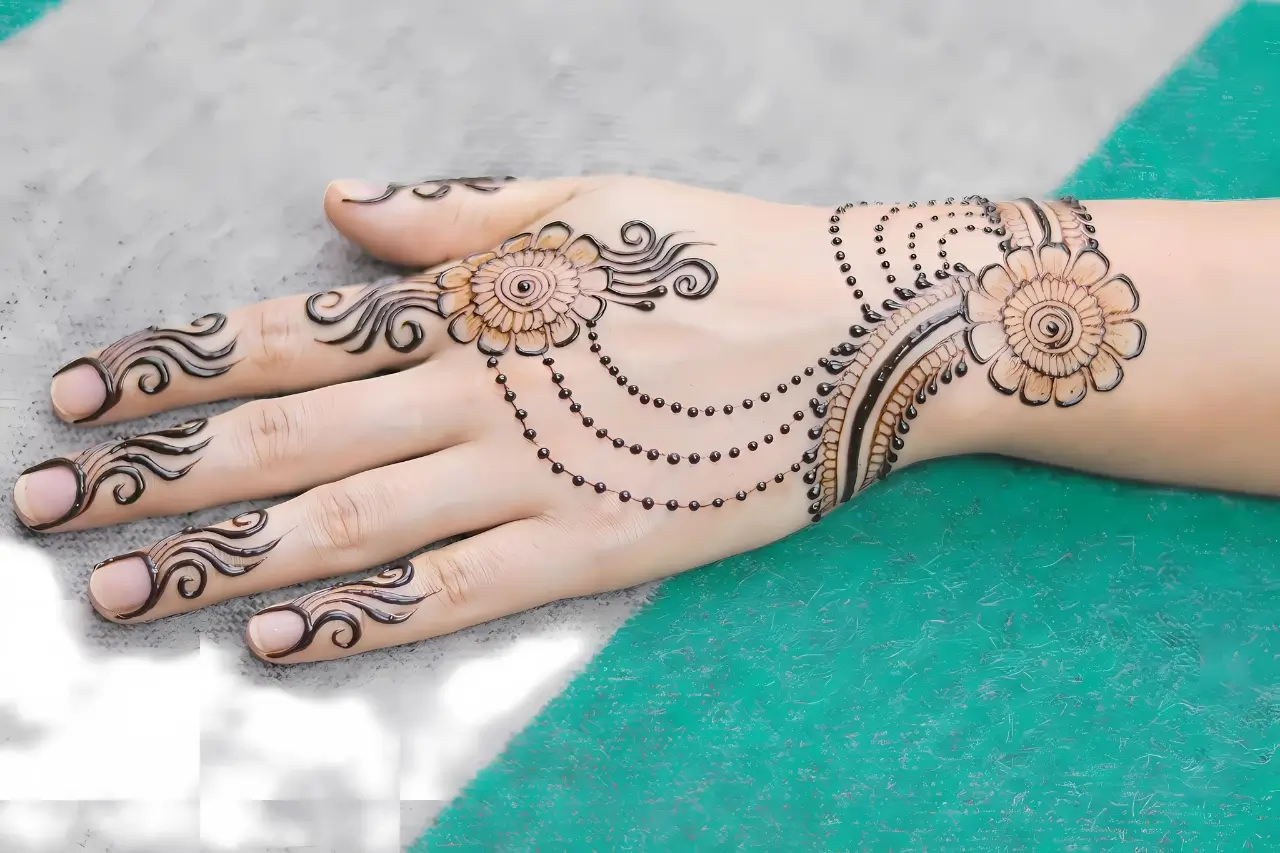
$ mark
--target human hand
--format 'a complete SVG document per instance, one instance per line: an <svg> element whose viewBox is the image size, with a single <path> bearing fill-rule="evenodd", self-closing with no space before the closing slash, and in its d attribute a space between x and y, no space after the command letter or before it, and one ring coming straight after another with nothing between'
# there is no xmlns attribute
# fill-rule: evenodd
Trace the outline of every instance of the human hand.
<svg viewBox="0 0 1280 853"><path fill-rule="evenodd" d="M173 328L143 330L61 370L50 388L55 410L64 420L108 424L204 401L269 395L217 416L50 460L23 473L13 499L22 522L39 531L66 531L286 494L299 497L106 560L91 575L89 598L102 616L122 624L165 617L234 597L375 567L441 540L473 534L362 579L271 606L250 620L247 636L254 654L277 663L326 659L431 637L562 598L631 586L766 544L816 519L893 469L932 456L991 449L993 409L1006 402L985 382L963 381L981 368L1000 392L1064 407L1119 384L1119 361L1139 355L1145 338L1132 285L1107 269L1083 210L1068 203L993 206L982 199L840 210L782 205L643 179L611 178L526 182L475 178L376 188L343 181L329 186L324 208L339 231L380 258L427 271L406 278L277 299ZM936 428L908 432L925 400ZM1054 293L1026 290L1048 276L1062 284ZM1026 335L1008 324L1026 318Z"/></svg>

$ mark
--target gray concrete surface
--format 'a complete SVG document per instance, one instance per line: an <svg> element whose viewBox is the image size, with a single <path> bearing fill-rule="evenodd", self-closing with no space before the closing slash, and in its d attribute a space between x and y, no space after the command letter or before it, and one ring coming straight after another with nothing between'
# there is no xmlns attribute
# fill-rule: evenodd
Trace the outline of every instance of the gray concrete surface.
<svg viewBox="0 0 1280 853"><path fill-rule="evenodd" d="M786 200L832 204L852 198L904 199L953 193L1035 193L1050 190L1230 4L1224 0L957 2L506 2L348 2L344 0L72 0L0 47L0 372L0 480L6 484L0 533L22 557L8 561L9 608L23 607L24 573L51 571L73 612L85 609L83 586L92 563L170 533L183 519L157 520L36 541L9 517L7 487L27 465L124 431L119 427L79 431L58 424L47 409L47 377L65 360L144 325L364 278L378 270L335 236L320 216L319 195L329 178L408 179L438 174L635 172ZM124 733L102 730L140 773L113 787L117 766L82 751L61 759L68 780L92 771L96 786L89 794L67 782L61 816L37 820L66 831L50 842L21 834L23 802L0 809L0 846L7 850L198 849L283 849L332 850L391 849L421 826L608 637L649 591L645 589L560 604L424 644L328 665L269 670L250 661L239 646L244 620L275 595L233 602L159 624L125 630L48 610L75 644L82 675L112 671L116 682L195 668L194 695L157 689L153 721ZM41 727L18 690L0 708L0 761L52 747L70 726L111 724L72 715ZM171 800L182 827L164 841L113 839L111 800ZM500 660L550 660L540 681L504 698ZM372 761L353 753L336 766L312 760L334 737L371 743ZM261 831L219 848L237 809L257 814ZM193 778L161 792L157 781L177 761L194 762ZM10 638L0 655L37 654L40 640ZM492 714L470 715L457 698L460 683ZM32 789L31 800L56 798L57 780ZM208 524L229 514L223 507L193 517ZM323 715L337 706L355 730Z"/></svg>

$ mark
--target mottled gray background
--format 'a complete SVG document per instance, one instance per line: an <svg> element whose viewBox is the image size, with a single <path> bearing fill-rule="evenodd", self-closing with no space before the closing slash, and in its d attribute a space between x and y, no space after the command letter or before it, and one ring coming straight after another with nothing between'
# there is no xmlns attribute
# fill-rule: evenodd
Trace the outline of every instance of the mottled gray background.
<svg viewBox="0 0 1280 853"><path fill-rule="evenodd" d="M26 466L134 428L72 429L58 424L47 407L47 378L62 362L141 326L360 279L374 270L324 223L318 201L326 181L340 175L385 182L445 174L507 173L528 177L619 171L666 177L788 201L832 204L853 198L901 199L979 192L992 196L1046 192L1056 185L1142 94L1232 5L1224 0L832 2L350 2L346 0L71 0L0 47L0 458L5 503L0 538L35 543L9 515L7 487ZM356 816L392 822L403 798L401 837L411 840L436 810L643 600L644 589L562 604L420 645L326 665L271 670L248 660L239 642L246 617L276 595L234 602L151 626L122 630L89 618L68 625L90 660L189 657L194 667L213 648L231 662L221 701L234 704L238 692L363 703L391 752L384 798L351 789L341 773L284 775L268 795L250 794L294 840L241 849L379 850ZM569 665L484 725L459 734L466 748L439 755L405 745L425 734L448 740L450 723L433 702L460 662L483 662L532 638L578 637ZM191 698L202 782L177 805L191 814L186 838L161 844L165 850L197 849L205 797L234 798L248 729L265 723L209 712ZM83 585L93 562L171 533L183 520L169 519L41 539L65 596L84 607ZM101 817L110 802L58 805L63 834L46 848L5 834L3 819L23 804L0 804L0 848L117 850ZM47 733L16 708L0 707L0 763L7 748L39 749ZM374 736L341 730L299 733L284 718L267 738ZM141 743L160 762L181 744ZM424 762L433 766L430 785L405 782ZM30 637L0 655L31 654L40 641ZM21 607L22 577L12 577L8 607ZM225 507L192 517L199 524L227 517ZM173 414L139 426L170 424Z"/></svg>

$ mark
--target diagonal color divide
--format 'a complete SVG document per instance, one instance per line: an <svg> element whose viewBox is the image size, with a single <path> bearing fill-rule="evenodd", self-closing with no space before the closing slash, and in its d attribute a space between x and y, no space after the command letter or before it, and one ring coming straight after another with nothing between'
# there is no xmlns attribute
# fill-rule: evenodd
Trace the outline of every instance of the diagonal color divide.
<svg viewBox="0 0 1280 853"><path fill-rule="evenodd" d="M945 843L1087 850L1118 843L1256 844L1279 835L1280 801L1274 760L1280 740L1280 582L1280 505L1273 502L1128 485L1018 464L964 460L935 464L892 478L821 524L770 547L670 581L573 683L447 811L414 850L470 846L480 849L930 849ZM1081 196L1254 197L1280 193L1280 6L1247 5L1231 16L1122 123L1062 189Z"/></svg>

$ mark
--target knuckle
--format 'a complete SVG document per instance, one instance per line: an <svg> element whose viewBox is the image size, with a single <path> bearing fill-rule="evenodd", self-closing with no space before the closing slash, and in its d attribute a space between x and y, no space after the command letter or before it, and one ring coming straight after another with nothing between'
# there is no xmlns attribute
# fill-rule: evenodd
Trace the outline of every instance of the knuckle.
<svg viewBox="0 0 1280 853"><path fill-rule="evenodd" d="M259 311L255 354L253 360L268 378L277 379L297 362L301 354L301 332L294 312L285 310L286 306L264 304Z"/></svg>
<svg viewBox="0 0 1280 853"><path fill-rule="evenodd" d="M367 490L333 487L319 488L310 504L309 519L313 542L321 554L351 551L366 543L378 528L386 507L377 497Z"/></svg>
<svg viewBox="0 0 1280 853"><path fill-rule="evenodd" d="M492 582L494 574L492 567L495 563L485 551L477 553L467 550L456 553L442 553L430 555L425 567L426 582L429 587L444 595L449 604L456 606L464 606L473 601L479 589Z"/></svg>
<svg viewBox="0 0 1280 853"><path fill-rule="evenodd" d="M302 406L288 405L271 399L249 404L246 421L244 443L248 455L255 468L269 468L300 457L305 449L306 416Z"/></svg>
<svg viewBox="0 0 1280 853"><path fill-rule="evenodd" d="M653 517L650 513L641 514L617 501L608 501L588 510L583 523L591 538L603 552L611 553L619 549L633 546L642 541L651 531Z"/></svg>

